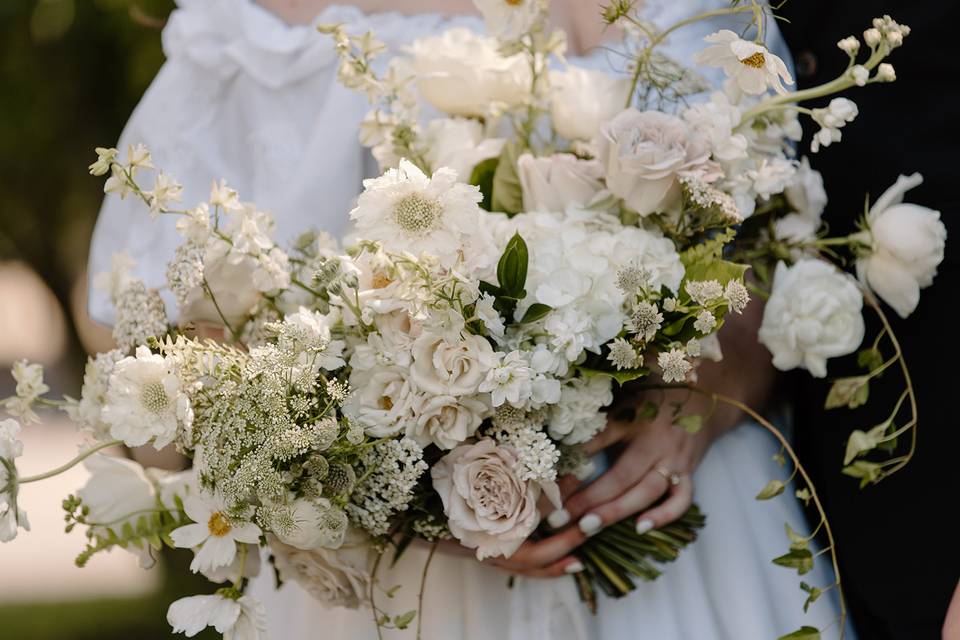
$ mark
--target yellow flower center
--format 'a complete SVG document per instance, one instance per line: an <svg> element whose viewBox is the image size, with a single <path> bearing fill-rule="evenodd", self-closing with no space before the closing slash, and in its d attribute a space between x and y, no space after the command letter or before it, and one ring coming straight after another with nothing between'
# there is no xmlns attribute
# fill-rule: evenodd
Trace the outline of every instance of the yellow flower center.
<svg viewBox="0 0 960 640"><path fill-rule="evenodd" d="M418 193L411 193L394 204L394 217L399 227L404 231L412 235L423 235L433 230L441 218L443 211L440 205L436 200L430 199Z"/></svg>
<svg viewBox="0 0 960 640"><path fill-rule="evenodd" d="M750 67L759 69L764 67L765 63L765 55L759 51L746 58L740 60L741 63L745 65Z"/></svg>
<svg viewBox="0 0 960 640"><path fill-rule="evenodd" d="M523 4L525 0L505 0L508 5L515 6L519 6Z"/></svg>
<svg viewBox="0 0 960 640"><path fill-rule="evenodd" d="M388 411L393 408L394 404L391 398L387 396L382 396L379 401L380 408Z"/></svg>
<svg viewBox="0 0 960 640"><path fill-rule="evenodd" d="M392 280L381 272L376 272L373 276L371 285L375 289L379 289L384 288L388 286L392 283Z"/></svg>
<svg viewBox="0 0 960 640"><path fill-rule="evenodd" d="M227 535L231 531L231 526L225 516L220 512L214 512L211 516L208 522L208 529L213 536L220 537Z"/></svg>

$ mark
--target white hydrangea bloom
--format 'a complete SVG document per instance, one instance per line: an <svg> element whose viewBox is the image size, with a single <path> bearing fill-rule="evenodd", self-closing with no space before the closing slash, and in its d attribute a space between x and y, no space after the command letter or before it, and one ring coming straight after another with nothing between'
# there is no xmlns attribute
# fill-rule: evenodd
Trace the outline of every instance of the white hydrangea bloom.
<svg viewBox="0 0 960 640"><path fill-rule="evenodd" d="M578 444L589 441L606 426L606 414L601 410L613 402L612 380L605 376L590 377L573 379L563 386L558 403L551 408L547 427L549 434L553 439L569 445Z"/></svg>

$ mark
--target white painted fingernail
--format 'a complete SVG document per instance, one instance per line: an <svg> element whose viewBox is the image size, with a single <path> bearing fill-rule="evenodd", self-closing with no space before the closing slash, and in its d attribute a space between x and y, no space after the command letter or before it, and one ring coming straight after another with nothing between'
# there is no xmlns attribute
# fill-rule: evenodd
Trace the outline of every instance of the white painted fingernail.
<svg viewBox="0 0 960 640"><path fill-rule="evenodd" d="M547 521L550 527L557 529L562 527L569 523L570 519L570 513L565 509L561 508L553 512L547 517Z"/></svg>
<svg viewBox="0 0 960 640"><path fill-rule="evenodd" d="M596 469L596 465L592 459L576 469L575 476L578 480L582 481L586 480L592 476Z"/></svg>
<svg viewBox="0 0 960 640"><path fill-rule="evenodd" d="M585 567L580 561L575 561L564 567L564 572L568 574L575 574L584 571Z"/></svg>
<svg viewBox="0 0 960 640"><path fill-rule="evenodd" d="M602 521L599 515L595 514L588 514L579 520L578 526L583 533L589 537L599 532L602 526Z"/></svg>
<svg viewBox="0 0 960 640"><path fill-rule="evenodd" d="M642 519L637 521L635 528L637 534L642 535L650 531L655 527L655 523L649 519Z"/></svg>

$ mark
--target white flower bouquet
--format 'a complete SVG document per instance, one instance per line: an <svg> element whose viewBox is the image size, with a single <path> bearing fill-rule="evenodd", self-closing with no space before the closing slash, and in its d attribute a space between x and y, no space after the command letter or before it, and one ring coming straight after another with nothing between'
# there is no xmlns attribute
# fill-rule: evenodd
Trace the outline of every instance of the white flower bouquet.
<svg viewBox="0 0 960 640"><path fill-rule="evenodd" d="M90 481L64 503L68 529L86 527L89 543L77 563L117 546L133 551L147 567L164 545L195 550L191 569L226 587L172 604L168 617L174 629L191 635L208 625L233 638L264 638L263 608L243 592L265 549L282 579L297 581L327 605L371 608L378 625L406 628L417 612L389 615L375 603L376 566L384 552L401 553L411 541L454 540L485 557L507 556L540 531L544 512L559 507L558 477L590 474L592 464L579 448L606 427L605 412L622 386L697 388L699 359L721 357L716 334L729 315L743 312L751 290L768 299L760 337L780 369L803 367L823 378L827 359L856 352L864 338L863 301L883 315L872 291L906 316L942 261L945 233L937 213L901 200L920 177L904 178L869 210L858 233L841 239L817 235L826 199L819 176L794 155L801 113L821 124L812 150L836 142L857 108L843 97L811 110L795 106L861 84L894 80L893 68L882 61L910 31L885 16L864 33L870 59L858 65L859 39L838 43L851 60L848 72L825 86L792 93L786 65L761 44L768 6L738 2L723 12L750 16L757 38L748 41L727 30L711 35L697 62L724 69L725 87L697 102L684 99L708 89L703 77L658 53L657 46L682 23L659 31L617 1L605 9L604 20L624 27L626 77L565 63L563 33L547 30L545 1L477 0L494 38L455 28L418 42L377 72L382 47L371 34L352 35L347 24L320 27L336 42L342 83L367 94L373 106L360 133L385 172L367 182L352 212L356 233L343 250L323 232L307 232L285 250L272 237L272 219L220 181L205 203L179 210L180 187L154 166L146 148L100 149L90 173L108 176L106 192L141 198L152 216L175 215L183 241L168 269L165 294L130 276L130 259L120 255L103 281L116 303L115 350L89 359L80 399L48 400L41 368L21 362L13 370L18 392L3 405L20 420L35 421L34 406L63 407L94 443L61 469L26 478L17 473L19 421L0 422L0 541L30 526L17 498L18 488L86 460ZM575 576L584 599L595 605L596 589L621 597L694 540L705 519L694 506L682 519L655 531L637 531L631 518L604 529L577 551L585 570ZM874 483L907 463L910 453L878 461L888 444L917 427L915 416L897 428L894 421L913 390L906 376L906 390L886 425L852 433L845 473ZM116 444L174 446L193 461L191 471L166 474L97 453ZM867 373L835 382L830 401L835 407L863 403L871 378L904 358L882 356L880 338L860 356ZM813 562L809 538L793 534L789 552L775 561L804 573ZM677 428L699 429L704 417L649 403L642 412L672 411ZM829 262L844 247L854 252L860 283ZM787 441L779 437L805 484L796 494L823 509ZM767 500L785 491L785 482L774 479L757 497ZM224 341L202 338L210 324L223 328ZM176 322L169 322L163 295L176 300ZM141 186L144 172L153 172L153 188Z"/></svg>

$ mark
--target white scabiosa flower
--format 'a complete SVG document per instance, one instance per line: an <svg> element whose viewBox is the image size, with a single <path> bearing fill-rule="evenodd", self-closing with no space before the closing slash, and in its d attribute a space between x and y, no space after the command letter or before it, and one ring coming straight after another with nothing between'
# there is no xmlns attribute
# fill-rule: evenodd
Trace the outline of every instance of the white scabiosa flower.
<svg viewBox="0 0 960 640"><path fill-rule="evenodd" d="M19 528L29 530L30 526L25 512L18 508L15 498L15 487L8 486L11 479L11 472L15 474L15 459L23 453L23 445L18 437L22 427L16 420L8 419L0 422L0 543L10 542L16 537Z"/></svg>
<svg viewBox="0 0 960 640"><path fill-rule="evenodd" d="M267 640L267 635L265 610L260 602L249 596L242 596L236 599L219 594L215 595L201 595L182 598L172 603L168 610L167 620L175 633L182 633L189 637L195 636L208 626L223 634L224 640Z"/></svg>
<svg viewBox="0 0 960 640"><path fill-rule="evenodd" d="M196 548L196 554L190 567L193 572L205 572L230 565L237 555L237 543L256 544L261 534L260 528L255 524L239 520L229 515L227 507L222 497L215 494L197 493L183 499L184 510L193 523L177 528L170 533L176 548Z"/></svg>
<svg viewBox="0 0 960 640"><path fill-rule="evenodd" d="M920 289L930 286L944 257L946 229L940 218L940 212L917 205L903 202L905 192L921 184L923 179L919 173L902 177L878 199L867 214L868 229L858 234L869 248L857 261L857 272L861 281L868 285L904 319L915 310L919 301Z"/></svg>
<svg viewBox="0 0 960 640"><path fill-rule="evenodd" d="M476 229L481 210L477 204L483 199L478 187L458 183L456 172L441 167L430 178L409 161L402 160L398 169L390 169L381 177L364 181L364 189L350 215L356 223L358 235L365 239L381 242L386 250L410 252L415 255L425 252L439 258L446 267L458 262L461 247L469 243L469 237Z"/></svg>
<svg viewBox="0 0 960 640"><path fill-rule="evenodd" d="M100 416L103 421L110 426L111 435L129 446L140 446L151 442L155 448L160 449L169 444L177 437L179 428L189 428L194 417L188 396L184 391L171 361L160 355L151 353L148 347L142 346L137 348L135 356L125 358L116 363L112 372Z"/></svg>
<svg viewBox="0 0 960 640"><path fill-rule="evenodd" d="M828 358L843 356L854 352L862 342L865 330L862 314L862 296L854 280L827 262L817 259L803 259L789 268L782 262L777 265L771 295L765 306L762 324L758 334L760 340L772 353L774 366L785 371L800 367L807 368L814 377L825 377L827 372L826 362Z"/></svg>
<svg viewBox="0 0 960 640"><path fill-rule="evenodd" d="M784 83L791 86L794 82L783 60L761 45L741 38L732 31L724 29L703 38L711 45L694 57L695 63L721 68L740 90L747 94L756 95L764 93L770 86L779 94L787 93Z"/></svg>

